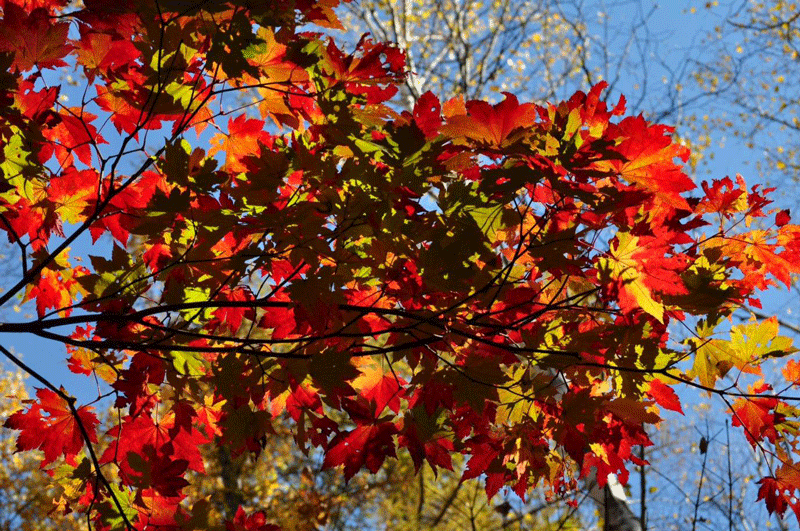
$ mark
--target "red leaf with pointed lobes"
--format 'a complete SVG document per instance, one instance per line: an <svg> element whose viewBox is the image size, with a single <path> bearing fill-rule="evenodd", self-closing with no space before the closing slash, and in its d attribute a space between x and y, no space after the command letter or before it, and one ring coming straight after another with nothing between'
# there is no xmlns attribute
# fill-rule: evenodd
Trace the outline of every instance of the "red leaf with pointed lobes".
<svg viewBox="0 0 800 531"><path fill-rule="evenodd" d="M596 131L598 125L604 131L613 116L621 116L625 111L626 100L624 96L620 95L618 102L612 110L608 111L606 102L600 99L602 93L608 86L608 82L602 81L593 86L588 94L584 96L582 92L579 92L571 98L568 104L572 107L573 100L577 99L576 107L580 109L581 120L589 129L589 133L593 136L597 136Z"/></svg>
<svg viewBox="0 0 800 531"><path fill-rule="evenodd" d="M680 401L676 393L672 388L666 385L660 379L653 379L650 383L648 393L656 402L656 403L665 408L683 414L683 413Z"/></svg>
<svg viewBox="0 0 800 531"><path fill-rule="evenodd" d="M172 251L170 247L161 243L156 243L149 248L142 256L144 262L152 272L157 272L163 270L172 259Z"/></svg>
<svg viewBox="0 0 800 531"><path fill-rule="evenodd" d="M269 308L264 314L259 324L259 326L265 329L273 329L274 338L282 338L297 337L297 331L295 313L294 308Z"/></svg>
<svg viewBox="0 0 800 531"><path fill-rule="evenodd" d="M782 210L777 213L775 218L775 222L778 227L786 226L791 220L790 213L788 209L785 210Z"/></svg>
<svg viewBox="0 0 800 531"><path fill-rule="evenodd" d="M17 451L39 449L44 452L43 468L63 455L68 462L73 462L76 455L83 449L85 442L79 421L83 426L92 444L97 442L96 431L98 420L90 406L82 406L76 410L77 420L66 401L49 389L38 389L36 392L37 400L30 403L27 411L19 411L7 418L4 427L21 431L17 439Z"/></svg>
<svg viewBox="0 0 800 531"><path fill-rule="evenodd" d="M792 510L800 522L800 493L796 492L800 489L800 466L796 463L785 462L775 471L775 475L762 478L759 482L760 486L757 500L764 500L770 514L775 513L783 517L788 507Z"/></svg>
<svg viewBox="0 0 800 531"><path fill-rule="evenodd" d="M77 374L81 374L88 375L92 374L92 368L87 360L80 358L74 353L68 360L68 369L72 372Z"/></svg>
<svg viewBox="0 0 800 531"><path fill-rule="evenodd" d="M40 8L27 13L17 4L11 1L6 1L3 10L3 17L0 21L0 51L9 51L14 52L14 66L21 71L29 70L37 66L41 68L48 68L65 66L68 64L62 59L73 49L67 40L69 29L69 22L60 22L50 17L46 9Z"/></svg>
<svg viewBox="0 0 800 531"><path fill-rule="evenodd" d="M119 132L131 134L138 128L148 130L162 128L162 122L159 115L152 115L142 112L141 107L137 106L137 97L135 93L119 91L104 85L96 84L97 96L94 100L103 111L109 113L111 122ZM135 138L139 139L137 134Z"/></svg>
<svg viewBox="0 0 800 531"><path fill-rule="evenodd" d="M433 470L435 475L438 474L437 466L452 471L453 469L451 455L454 450L454 446L452 441L444 437L436 436L424 442L421 441L417 427L413 420L406 416L404 423L404 432L399 435L398 440L399 447L407 449L411 457L417 473L425 460L427 461Z"/></svg>
<svg viewBox="0 0 800 531"><path fill-rule="evenodd" d="M733 182L728 176L723 179L714 180L710 183L704 180L701 184L704 194L696 210L699 213L719 213L729 218L736 213L741 212L746 208L746 190L742 187L735 188Z"/></svg>
<svg viewBox="0 0 800 531"><path fill-rule="evenodd" d="M142 55L130 41L110 34L87 31L82 31L82 35L78 49L78 64L84 67L90 84L98 72L106 76L112 71L131 64Z"/></svg>
<svg viewBox="0 0 800 531"><path fill-rule="evenodd" d="M627 313L643 310L663 323L664 305L657 299L664 295L682 295L688 293L679 274L687 265L685 256L668 256L674 249L659 239L649 236L637 237L625 232L617 234L616 242L612 242L609 257L598 257L598 269L601 280L606 281L610 294L616 294L621 309Z"/></svg>
<svg viewBox="0 0 800 531"><path fill-rule="evenodd" d="M795 360L789 360L785 366L781 369L783 375L787 382L789 382L796 386L800 386L800 364Z"/></svg>
<svg viewBox="0 0 800 531"><path fill-rule="evenodd" d="M26 199L21 199L15 203L15 211L6 215L11 226L11 231L4 224L0 224L0 229L8 230L8 238L10 242L16 242L18 236L20 239L27 236L30 240L33 251L39 251L47 245L51 232L57 229L57 218L53 212L47 212L40 208L31 206Z"/></svg>
<svg viewBox="0 0 800 531"><path fill-rule="evenodd" d="M393 436L398 432L394 423L384 422L379 423L362 425L349 432L343 433L333 439L326 452L323 467L328 468L344 465L344 475L348 481L359 470L364 466L373 473L377 473L386 458L396 456Z"/></svg>
<svg viewBox="0 0 800 531"><path fill-rule="evenodd" d="M604 161L596 166L613 168L626 180L655 195L660 205L669 208L690 211L692 210L682 194L695 188L695 184L673 160L677 158L685 162L689 159L689 149L672 141L671 128L661 125L651 125L640 116L626 118L618 124L610 125L606 134L613 138L623 138L621 142L613 148L624 157L625 161Z"/></svg>
<svg viewBox="0 0 800 531"><path fill-rule="evenodd" d="M111 386L119 392L114 406L120 408L131 406L133 411L139 411L149 398L151 394L149 390L150 385L160 385L164 380L166 373L165 362L158 358L139 352L134 355L130 362L128 368L122 370L117 379Z"/></svg>
<svg viewBox="0 0 800 531"><path fill-rule="evenodd" d="M96 145L107 144L106 140L98 133L97 129L92 122L97 118L80 107L70 109L64 109L59 113L60 121L47 135L55 144L55 154L58 164L62 166L72 165L75 157L86 166L92 166L93 149Z"/></svg>
<svg viewBox="0 0 800 531"><path fill-rule="evenodd" d="M794 226L788 225L781 228L780 231L752 229L747 232L726 237L715 237L708 241L709 246L716 248L732 263L736 265L743 276L742 280L737 279L743 293L751 293L757 290L764 290L775 284L773 278L783 283L788 287L791 283L791 275L800 272L800 263L798 263L796 249L792 249L794 235L790 229ZM785 233L789 233L787 242Z"/></svg>
<svg viewBox="0 0 800 531"><path fill-rule="evenodd" d="M492 440L485 436L483 437L477 437L475 441L470 441L471 456L467 463L462 479L467 479L476 478L483 474L488 472L491 465L497 460L500 455L501 450L500 441Z"/></svg>
<svg viewBox="0 0 800 531"><path fill-rule="evenodd" d="M774 411L778 404L778 400L774 398L740 398L732 404L733 415L732 426L743 426L748 441L754 446L764 438L774 443L778 434L774 425L783 421L783 415Z"/></svg>
<svg viewBox="0 0 800 531"><path fill-rule="evenodd" d="M90 233L94 244L106 230L120 243L127 244L131 230L136 229L139 223L147 221L147 216L141 215L157 192L169 193L163 176L153 171L144 173L136 182L115 193L103 216L99 217L90 227ZM103 192L107 193L107 180ZM130 215L134 213L138 215Z"/></svg>
<svg viewBox="0 0 800 531"><path fill-rule="evenodd" d="M189 485L188 481L183 477L187 469L188 461L181 459L173 459L169 456L159 453L152 447L145 447L142 454L131 452L127 453L127 464L132 471L126 475L133 485L143 489L152 489L162 497L179 497L183 488Z"/></svg>
<svg viewBox="0 0 800 531"><path fill-rule="evenodd" d="M427 139L435 138L442 123L441 110L441 106L437 97L429 91L420 96L415 105L413 112L414 121Z"/></svg>
<svg viewBox="0 0 800 531"><path fill-rule="evenodd" d="M35 90L35 83L25 80L19 83L18 89L14 94L14 103L23 113L27 117L40 124L52 126L58 118L53 109L55 103L60 91L60 87L55 87L43 88L40 90Z"/></svg>
<svg viewBox="0 0 800 531"><path fill-rule="evenodd" d="M256 317L253 308L241 307L221 307L213 312L214 317L218 320L220 325L226 327L230 332L235 334L238 330L244 318L252 320ZM242 302L255 300L252 294L248 289L241 288L233 290L227 289L222 290L220 297L222 300L234 302ZM216 324L212 322L212 326Z"/></svg>
<svg viewBox="0 0 800 531"><path fill-rule="evenodd" d="M368 400L376 402L376 413L380 414L387 406L397 414L400 408L400 399L403 394L401 387L405 382L400 378L400 382L393 374L384 374L372 388L366 389L362 396Z"/></svg>
<svg viewBox="0 0 800 531"><path fill-rule="evenodd" d="M757 482L761 485L758 492L758 496L757 500L764 500L769 513L771 514L776 513L782 517L789 505L788 497L786 493L786 489L773 477L765 477Z"/></svg>
<svg viewBox="0 0 800 531"><path fill-rule="evenodd" d="M323 65L336 80L345 82L349 91L355 94L364 94L367 98L366 104L376 104L387 100L395 94L398 89L395 83L404 77L405 54L396 47L386 43L373 43L366 33L356 45L356 50L353 54L347 55L340 50L333 41L329 41L323 61ZM383 89L378 85L387 85Z"/></svg>
<svg viewBox="0 0 800 531"><path fill-rule="evenodd" d="M319 395L312 389L304 385L293 385L292 390L285 403L286 409L294 420L298 421L305 410L313 411L318 413L322 413L322 405Z"/></svg>
<svg viewBox="0 0 800 531"><path fill-rule="evenodd" d="M266 519L266 515L263 511L256 512L248 516L241 505L238 509L233 521L226 523L226 531L282 531L279 526L267 523Z"/></svg>
<svg viewBox="0 0 800 531"><path fill-rule="evenodd" d="M208 152L209 158L221 152L226 154L223 168L235 174L248 169L241 160L245 157L258 154L260 150L259 146L263 141L267 146L271 143L267 141L269 134L264 131L265 121L252 118L247 118L245 114L242 114L229 120L226 132L217 134L211 141L212 145Z"/></svg>
<svg viewBox="0 0 800 531"><path fill-rule="evenodd" d="M56 211L62 220L68 223L75 224L83 222L87 216L86 210L97 195L100 184L100 175L93 169L77 171L73 166L65 170L61 175L51 178L48 187L48 197L56 206Z"/></svg>
<svg viewBox="0 0 800 531"><path fill-rule="evenodd" d="M35 284L31 284L26 294L26 299L31 300L35 299L36 303L37 314L40 318L44 316L50 308L56 310L70 306L72 302L72 298L68 284L63 281L59 272L49 269L45 269L40 274L39 281ZM72 312L68 310L64 313L68 314Z"/></svg>
<svg viewBox="0 0 800 531"><path fill-rule="evenodd" d="M108 433L114 440L114 444L109 445L100 458L101 463L118 463L121 473L137 478L142 475L144 469L138 466L137 456L150 455L171 461L185 461L186 465L182 470L190 469L202 473L205 469L198 446L206 440L202 432L193 427L187 429L176 423L176 415L172 412L156 421L149 414L143 413L135 417L126 416L119 425L111 429ZM177 471L180 467L176 465L170 470ZM183 470L178 475L183 476Z"/></svg>
<svg viewBox="0 0 800 531"><path fill-rule="evenodd" d="M537 118L537 109L535 105L530 103L520 105L516 97L509 93L504 93L506 99L495 105L480 101L471 101L466 104L466 114L447 115L446 122L440 129L441 133L451 137L456 144L463 144L473 141L480 145L492 148L503 148L521 138L520 134L535 123ZM449 107L445 104L445 114ZM451 108L457 111L457 106Z"/></svg>

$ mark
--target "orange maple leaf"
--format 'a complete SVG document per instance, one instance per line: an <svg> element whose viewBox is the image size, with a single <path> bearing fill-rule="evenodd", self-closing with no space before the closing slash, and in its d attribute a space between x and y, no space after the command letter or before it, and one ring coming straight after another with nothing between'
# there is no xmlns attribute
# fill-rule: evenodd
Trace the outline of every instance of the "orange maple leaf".
<svg viewBox="0 0 800 531"><path fill-rule="evenodd" d="M529 103L520 105L516 97L508 93L504 93L506 99L495 105L480 101L470 101L466 103L465 114L458 114L448 115L445 125L441 127L440 132L452 138L456 144L467 144L472 141L490 148L503 148L519 140L526 130L536 122L537 114L536 105ZM445 112L459 110L459 105L445 104Z"/></svg>
<svg viewBox="0 0 800 531"><path fill-rule="evenodd" d="M225 170L235 173L246 171L247 167L241 162L244 157L260 153L259 141L264 127L264 121L252 118L247 118L245 114L241 114L234 119L229 120L227 132L218 134L211 140L212 146L208 152L209 157L225 151L226 157L224 166Z"/></svg>

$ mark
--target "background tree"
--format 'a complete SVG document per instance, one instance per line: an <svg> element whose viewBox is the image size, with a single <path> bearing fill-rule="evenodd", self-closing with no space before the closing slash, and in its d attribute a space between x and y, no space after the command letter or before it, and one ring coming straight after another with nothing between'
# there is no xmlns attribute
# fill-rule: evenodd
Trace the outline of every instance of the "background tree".
<svg viewBox="0 0 800 531"><path fill-rule="evenodd" d="M569 97L577 88L591 86L601 81L607 82L610 98L617 98L622 91L628 92L628 108L633 114L640 112L657 121L669 120L674 126L682 123L684 115L697 104L721 95L732 86L731 79L687 94L684 89L691 82L700 58L696 47L671 46L670 33L653 20L658 10L657 4L635 0L611 3L600 0L580 0L524 2L513 0L486 2L467 0L442 1L436 0L373 0L345 4L342 8L345 25L354 35L367 31L381 40L396 42L406 51L410 73L402 88L407 108L428 89L438 94L462 94L468 99L483 98L497 99L504 90L534 101L548 101Z"/></svg>
<svg viewBox="0 0 800 531"><path fill-rule="evenodd" d="M798 8L794 3L776 0L767 2L713 2L696 12L694 16L704 16L713 21L705 38L707 52L699 57L694 77L699 90L710 90L723 85L730 87L720 98L712 100L705 115L696 117L697 129L704 128L704 133L720 137L724 135L746 145L752 152L762 154L755 160L754 169L773 182L788 184L795 179L798 167L797 134L799 127L797 89L790 80L797 77Z"/></svg>
<svg viewBox="0 0 800 531"><path fill-rule="evenodd" d="M240 506L264 512L270 520L283 523L285 529L312 530L354 530L368 528L397 530L428 529L456 530L465 529L525 529L537 531L551 531L557 529L586 529L581 522L582 514L562 503L535 496L525 504L516 497L501 495L488 501L479 483L461 481L464 461L456 457L455 471L440 470L436 476L425 467L417 474L411 460L406 457L386 462L375 476L359 475L347 482L341 470L324 469L322 455L305 456L297 450L291 435L288 431L270 441L260 456L243 455L232 462L239 480L234 491L238 497L232 516ZM191 496L208 497L218 510L212 517L214 523L221 523L228 504L223 500L230 490L220 481L228 461L210 454L207 460L207 474L192 479Z"/></svg>

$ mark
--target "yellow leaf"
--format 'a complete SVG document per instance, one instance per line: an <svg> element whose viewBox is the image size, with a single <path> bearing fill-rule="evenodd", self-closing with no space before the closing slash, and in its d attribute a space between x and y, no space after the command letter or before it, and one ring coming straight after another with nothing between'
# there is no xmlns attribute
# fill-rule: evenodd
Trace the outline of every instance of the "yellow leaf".
<svg viewBox="0 0 800 531"><path fill-rule="evenodd" d="M689 342L695 347L695 358L693 366L688 375L699 380L702 385L712 389L717 379L725 376L733 365L732 361L733 355L730 351L727 341L712 338L717 321L711 324L701 320L696 329L696 337Z"/></svg>
<svg viewBox="0 0 800 531"><path fill-rule="evenodd" d="M716 379L724 377L731 368L736 368L743 372L761 374L760 365L764 358L785 356L797 351L792 345L791 339L779 336L777 319L773 317L764 321L732 326L730 334L730 340L710 339L714 327L701 323L697 331L698 338L692 340L696 347L695 360L690 376L697 377L702 385L713 388Z"/></svg>
<svg viewBox="0 0 800 531"><path fill-rule="evenodd" d="M763 358L774 357L782 357L797 351L793 346L790 338L778 336L779 328L777 318L774 316L761 322L754 322L732 327L731 334L731 344L737 353L737 359L741 360L742 364L758 364Z"/></svg>
<svg viewBox="0 0 800 531"><path fill-rule="evenodd" d="M609 258L600 258L598 262L600 274L607 273L611 279L620 281L622 285L621 290L628 293L620 293L621 304L625 295L631 296L642 310L651 315L663 323L664 306L652 298L650 290L643 281L642 274L639 270L639 261L633 258L634 254L638 251L638 238L627 233L619 233L617 236L618 242L617 246L612 245Z"/></svg>
<svg viewBox="0 0 800 531"><path fill-rule="evenodd" d="M527 398L532 392L527 366L519 366L513 370L509 376L510 381L517 382L511 386L498 389L498 396L499 406L497 410L496 419L498 423L510 426L521 422L523 418L530 416L535 417L538 411L533 401Z"/></svg>

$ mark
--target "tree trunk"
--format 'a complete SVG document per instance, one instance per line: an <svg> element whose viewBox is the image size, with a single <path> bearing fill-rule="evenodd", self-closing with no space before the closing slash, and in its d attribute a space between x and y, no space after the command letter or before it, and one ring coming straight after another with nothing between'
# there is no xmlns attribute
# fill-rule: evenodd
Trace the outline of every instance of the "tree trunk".
<svg viewBox="0 0 800 531"><path fill-rule="evenodd" d="M220 475L223 485L223 498L222 502L224 515L227 520L233 519L240 505L245 502L239 487L239 479L242 473L241 464L234 461L231 456L229 448L222 443L218 447L218 452L217 456L220 469L219 470Z"/></svg>
<svg viewBox="0 0 800 531"><path fill-rule="evenodd" d="M606 485L602 488L597 484L596 471L586 479L586 485L589 489L589 495L599 506L604 519L603 531L643 531L639 520L630 508L623 487L614 475L609 475Z"/></svg>

